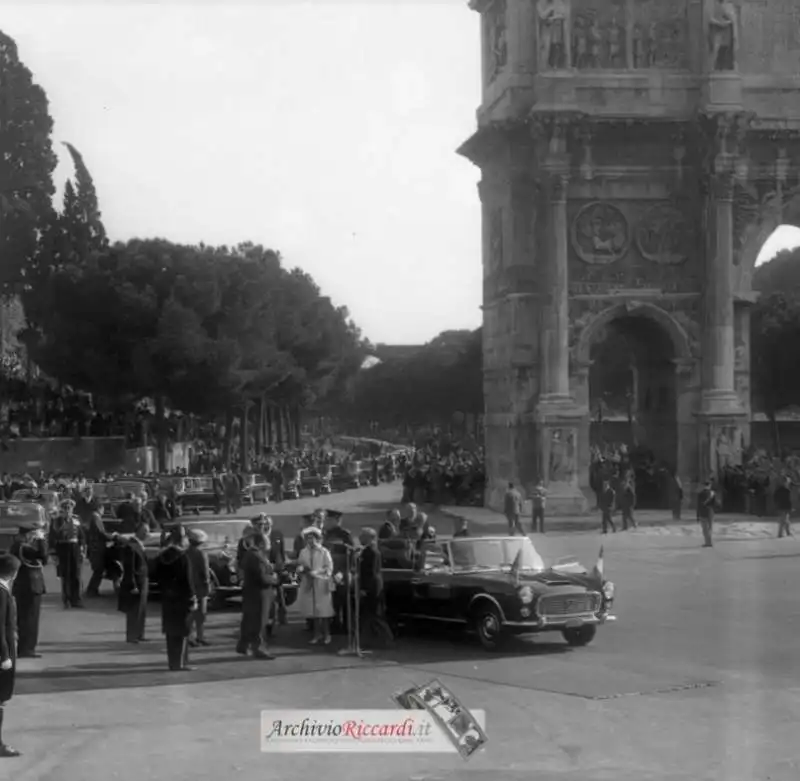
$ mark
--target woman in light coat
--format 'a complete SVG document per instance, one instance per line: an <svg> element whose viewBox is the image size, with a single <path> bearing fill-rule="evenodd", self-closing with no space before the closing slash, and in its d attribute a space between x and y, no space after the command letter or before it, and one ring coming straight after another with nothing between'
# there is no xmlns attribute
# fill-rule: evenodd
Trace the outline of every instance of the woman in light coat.
<svg viewBox="0 0 800 781"><path fill-rule="evenodd" d="M298 606L303 616L313 621L313 637L310 644L330 644L331 640L329 625L330 618L334 615L332 599L332 590L333 562L329 551L322 546L322 533L317 527L309 527L302 532L307 545L300 553L298 559L298 573L302 576L298 593Z"/></svg>

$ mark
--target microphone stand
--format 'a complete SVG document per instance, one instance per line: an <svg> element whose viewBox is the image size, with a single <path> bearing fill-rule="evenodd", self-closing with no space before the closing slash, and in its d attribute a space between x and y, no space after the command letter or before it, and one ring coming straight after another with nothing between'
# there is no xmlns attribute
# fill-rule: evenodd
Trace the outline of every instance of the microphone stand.
<svg viewBox="0 0 800 781"><path fill-rule="evenodd" d="M350 656L358 658L363 658L372 652L361 649L360 640L360 586L359 565L360 551L348 546L346 554L348 579L346 589L346 615L348 639L348 647L338 651L338 656Z"/></svg>

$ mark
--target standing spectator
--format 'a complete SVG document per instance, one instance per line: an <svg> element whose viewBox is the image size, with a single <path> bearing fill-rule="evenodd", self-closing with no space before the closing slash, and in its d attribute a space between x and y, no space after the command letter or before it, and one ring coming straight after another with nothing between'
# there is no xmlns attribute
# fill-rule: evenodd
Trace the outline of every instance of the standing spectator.
<svg viewBox="0 0 800 781"><path fill-rule="evenodd" d="M778 528L778 538L785 536L794 536L791 527L792 499L791 490L791 479L788 477L784 477L779 485L775 490L773 500L777 511L779 515Z"/></svg>
<svg viewBox="0 0 800 781"><path fill-rule="evenodd" d="M21 563L16 557L9 555L0 555L0 758L20 757L19 752L4 742L2 732L5 706L13 697L15 685L16 649L15 633L17 625L16 606L12 593L14 581Z"/></svg>
<svg viewBox="0 0 800 781"><path fill-rule="evenodd" d="M669 501L672 513L673 520L681 521L682 505L684 497L684 492L682 482L676 471L670 475L668 492L669 496Z"/></svg>
<svg viewBox="0 0 800 781"><path fill-rule="evenodd" d="M533 492L532 499L532 529L534 533L544 533L544 526L547 491L543 481L539 480Z"/></svg>
<svg viewBox="0 0 800 781"><path fill-rule="evenodd" d="M520 520L523 506L523 500L521 494L515 487L513 482L509 482L507 490L504 497L504 513L507 519L509 530L509 535L514 536L517 532L521 535L524 535Z"/></svg>
<svg viewBox="0 0 800 781"><path fill-rule="evenodd" d="M145 524L139 524L135 533L125 544L122 551L122 562L123 572L118 595L118 609L126 615L126 643L137 644L145 640L146 614L149 588L148 565L143 544L150 532Z"/></svg>
<svg viewBox="0 0 800 781"><path fill-rule="evenodd" d="M609 526L613 532L616 533L616 527L613 518L616 500L616 493L608 480L604 480L599 498L602 522L602 533L607 535Z"/></svg>
<svg viewBox="0 0 800 781"><path fill-rule="evenodd" d="M636 503L636 494L633 479L629 477L624 483L620 494L619 503L621 511L622 526L623 530L628 530L630 526L635 529L637 525L633 515L633 511Z"/></svg>
<svg viewBox="0 0 800 781"><path fill-rule="evenodd" d="M712 482L710 479L705 482L703 489L699 493L697 499L697 517L700 524L704 540L703 547L713 547L713 525L715 513L716 494L713 488Z"/></svg>
<svg viewBox="0 0 800 781"><path fill-rule="evenodd" d="M190 634L189 645L193 647L211 645L205 638L204 629L211 589L211 578L208 555L202 546L208 539L208 535L200 529L193 529L188 532L189 547L186 554L189 561L192 584L197 601L197 608L190 617L190 633L193 630L194 637Z"/></svg>

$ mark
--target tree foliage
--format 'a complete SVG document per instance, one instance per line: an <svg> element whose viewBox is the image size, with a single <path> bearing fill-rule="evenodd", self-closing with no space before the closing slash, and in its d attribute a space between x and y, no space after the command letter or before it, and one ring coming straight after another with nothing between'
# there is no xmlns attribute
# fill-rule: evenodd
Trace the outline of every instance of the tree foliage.
<svg viewBox="0 0 800 781"><path fill-rule="evenodd" d="M361 370L354 384L349 404L341 410L341 415L355 423L374 422L386 427L450 422L455 412L480 415L483 411L482 351L482 330L473 331L451 331L442 333L426 345L408 354L401 353L396 357L387 356L378 364Z"/></svg>
<svg viewBox="0 0 800 781"><path fill-rule="evenodd" d="M800 341L800 248L778 254L774 259L759 267L754 274L753 286L761 295L751 314L751 377L756 398L766 413L772 417L783 408L800 404L800 353L794 348Z"/></svg>
<svg viewBox="0 0 800 781"><path fill-rule="evenodd" d="M32 74L19 59L16 42L0 31L0 250L3 260L0 270L0 294L16 293L30 274L38 256L39 238L49 225L52 213L51 199L54 189L52 178L57 162L50 139L53 124L44 90L34 82Z"/></svg>

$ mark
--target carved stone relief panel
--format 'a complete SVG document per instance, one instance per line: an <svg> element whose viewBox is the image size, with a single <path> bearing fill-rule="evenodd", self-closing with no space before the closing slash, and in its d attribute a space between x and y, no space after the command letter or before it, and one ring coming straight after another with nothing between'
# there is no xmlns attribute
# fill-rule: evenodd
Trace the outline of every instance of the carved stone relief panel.
<svg viewBox="0 0 800 781"><path fill-rule="evenodd" d="M572 0L537 0L536 6L537 14L537 37L539 68L542 71L560 70L569 68L572 61L571 45L572 41Z"/></svg>
<svg viewBox="0 0 800 781"><path fill-rule="evenodd" d="M643 258L654 263L671 266L683 264L688 258L696 244L696 233L693 222L677 207L668 203L659 203L649 209L642 217L635 232L636 245Z"/></svg>
<svg viewBox="0 0 800 781"><path fill-rule="evenodd" d="M622 211L616 206L608 202L597 201L585 205L578 213L573 221L571 229L571 238L574 251L584 263L601 265L609 265L624 257L630 245L630 227Z"/></svg>
<svg viewBox="0 0 800 781"><path fill-rule="evenodd" d="M549 430L548 477L550 483L563 483L570 482L575 474L577 463L577 431L572 428L554 428Z"/></svg>
<svg viewBox="0 0 800 781"><path fill-rule="evenodd" d="M506 5L506 0L495 0L487 11L486 24L486 31L487 39L486 43L487 59L487 83L491 83L506 66L508 53L507 40Z"/></svg>
<svg viewBox="0 0 800 781"><path fill-rule="evenodd" d="M747 2L742 4L740 11L740 26L741 42L738 53L739 70L750 73L785 75L794 75L800 72L800 5L794 0L769 0L769 3Z"/></svg>
<svg viewBox="0 0 800 781"><path fill-rule="evenodd" d="M688 4L687 0L635 0L633 7L632 40L633 66L637 69L688 69L690 65L689 56L689 45Z"/></svg>
<svg viewBox="0 0 800 781"><path fill-rule="evenodd" d="M626 12L626 0L573 0L572 59L573 66L579 69L611 69L622 70L627 68L628 60L627 50L628 46Z"/></svg>

